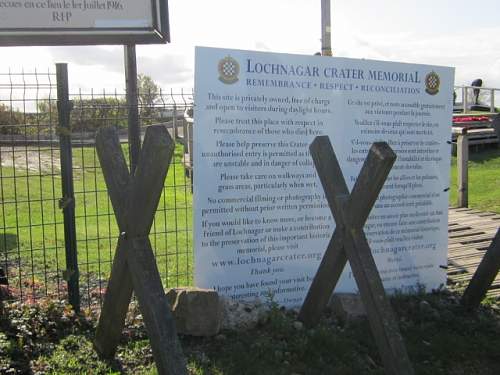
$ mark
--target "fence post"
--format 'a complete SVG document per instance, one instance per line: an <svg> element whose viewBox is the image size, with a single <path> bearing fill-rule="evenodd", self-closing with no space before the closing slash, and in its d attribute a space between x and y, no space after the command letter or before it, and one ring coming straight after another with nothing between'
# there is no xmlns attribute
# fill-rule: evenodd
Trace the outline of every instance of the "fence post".
<svg viewBox="0 0 500 375"><path fill-rule="evenodd" d="M64 278L67 282L68 286L68 298L75 311L78 312L80 308L79 281L79 275L77 253L76 227L75 218L75 204L73 178L71 131L70 116L72 108L72 104L69 99L68 71L67 64L56 64L57 88L57 97L58 117L59 125L58 129L60 144L60 155L62 186L62 198L59 202L59 207L63 210L66 266L64 273Z"/></svg>
<svg viewBox="0 0 500 375"><path fill-rule="evenodd" d="M490 91L490 112L494 113L496 112L495 105L495 91L496 90L492 89Z"/></svg>
<svg viewBox="0 0 500 375"><path fill-rule="evenodd" d="M468 207L468 169L469 149L469 145L467 133L467 128L462 128L462 132L458 135L457 142L457 166L458 188L458 207Z"/></svg>
<svg viewBox="0 0 500 375"><path fill-rule="evenodd" d="M126 94L128 113L128 138L129 146L130 168L131 175L134 174L139 158L141 147L141 140L139 120L138 101L137 67L136 50L135 45L127 45L124 47L125 63L126 89Z"/></svg>
<svg viewBox="0 0 500 375"><path fill-rule="evenodd" d="M177 108L175 103L172 110L172 126L174 130L173 135L174 133L173 139L174 137L174 141L178 141L177 140L179 136L177 126Z"/></svg>
<svg viewBox="0 0 500 375"><path fill-rule="evenodd" d="M468 109L468 96L467 87L464 86L462 89L462 97L463 109L463 113L467 113Z"/></svg>

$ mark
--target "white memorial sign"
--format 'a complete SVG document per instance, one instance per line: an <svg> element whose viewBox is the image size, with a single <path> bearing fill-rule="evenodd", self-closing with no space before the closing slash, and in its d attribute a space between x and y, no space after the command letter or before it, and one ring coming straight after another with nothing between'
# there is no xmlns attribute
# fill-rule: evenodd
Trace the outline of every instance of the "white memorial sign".
<svg viewBox="0 0 500 375"><path fill-rule="evenodd" d="M354 59L306 56L204 48L196 48L195 91L196 103L194 129L195 283L236 299L266 298L269 294L282 305L296 306L302 303L335 227L308 149L311 142L317 135L329 135L350 190L372 143L376 141L388 141L398 158L365 226L365 231L386 289L407 291L421 285L429 289L438 287L446 281L447 250L447 227L451 121L454 72L452 68ZM358 289L347 266L336 290L346 292Z"/></svg>

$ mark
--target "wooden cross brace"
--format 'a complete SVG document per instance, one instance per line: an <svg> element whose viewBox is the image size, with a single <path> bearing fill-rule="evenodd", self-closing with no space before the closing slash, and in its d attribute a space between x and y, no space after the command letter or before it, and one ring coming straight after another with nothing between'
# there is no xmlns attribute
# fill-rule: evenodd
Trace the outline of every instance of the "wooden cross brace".
<svg viewBox="0 0 500 375"><path fill-rule="evenodd" d="M472 278L462 297L461 302L465 307L472 309L477 309L486 295L488 290L494 281L500 270L500 228L499 228L483 258Z"/></svg>
<svg viewBox="0 0 500 375"><path fill-rule="evenodd" d="M116 130L112 128L103 128L98 131L96 139L96 148L120 232L118 243L103 306L97 328L94 345L98 353L105 358L113 358L122 333L129 304L134 290L139 303L159 374L187 374L186 364L177 335L175 324L162 284L149 238L149 233L163 188L164 183L174 150L174 143L163 126L149 126L146 131L145 137L135 175L131 176L124 157Z"/></svg>
<svg viewBox="0 0 500 375"><path fill-rule="evenodd" d="M307 326L311 327L317 324L326 306L348 260L350 265L366 310L371 328L387 373L391 375L408 375L414 372L395 318L387 297L368 243L363 230L364 225L396 158L394 153L386 142L374 143L350 195L339 164L328 137L322 136L315 138L310 147L310 151L332 213L336 223L336 228L321 262L299 314L299 318Z"/></svg>

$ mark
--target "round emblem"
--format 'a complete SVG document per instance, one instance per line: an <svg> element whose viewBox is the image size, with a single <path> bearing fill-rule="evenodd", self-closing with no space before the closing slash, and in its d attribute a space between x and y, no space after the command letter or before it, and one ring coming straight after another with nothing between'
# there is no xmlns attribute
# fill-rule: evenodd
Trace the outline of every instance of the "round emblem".
<svg viewBox="0 0 500 375"><path fill-rule="evenodd" d="M425 90L428 94L433 95L437 94L439 92L440 84L440 79L439 75L435 72L430 72L430 73L426 75L425 80L426 90Z"/></svg>
<svg viewBox="0 0 500 375"><path fill-rule="evenodd" d="M219 79L222 82L226 84L232 84L238 81L238 76L240 72L240 67L238 62L233 58L228 56L223 59L219 61L218 65Z"/></svg>

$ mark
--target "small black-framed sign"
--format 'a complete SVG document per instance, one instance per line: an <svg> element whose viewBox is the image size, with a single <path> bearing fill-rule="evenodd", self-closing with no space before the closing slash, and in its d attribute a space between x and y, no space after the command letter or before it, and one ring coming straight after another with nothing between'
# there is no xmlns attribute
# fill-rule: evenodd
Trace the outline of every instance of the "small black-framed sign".
<svg viewBox="0 0 500 375"><path fill-rule="evenodd" d="M148 44L158 44L170 42L168 0L0 0L0 46L53 46L57 45Z"/></svg>

